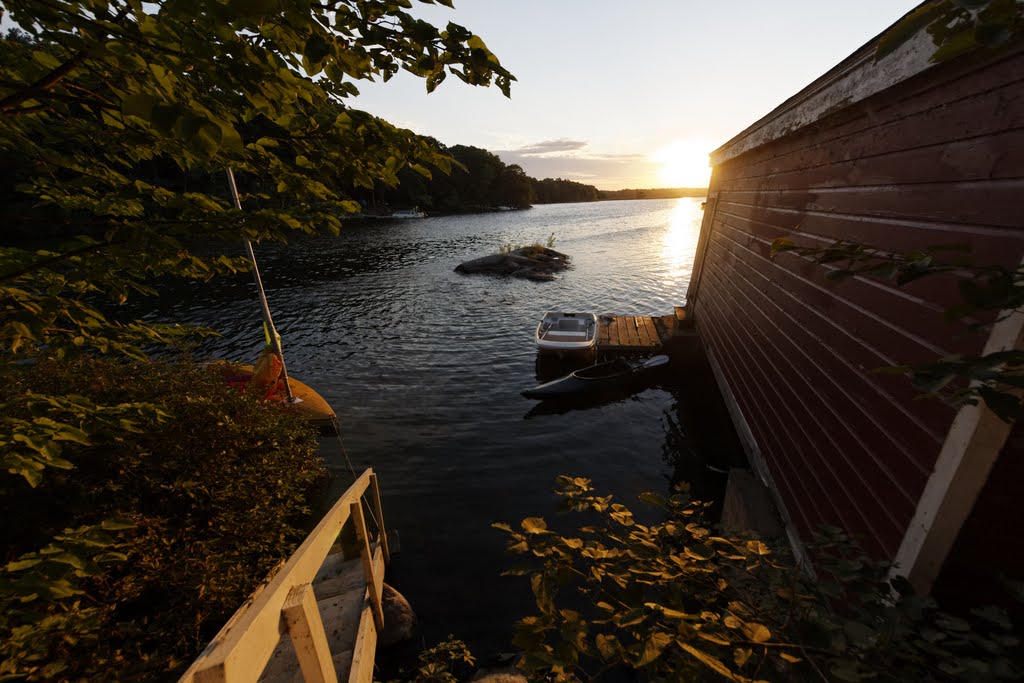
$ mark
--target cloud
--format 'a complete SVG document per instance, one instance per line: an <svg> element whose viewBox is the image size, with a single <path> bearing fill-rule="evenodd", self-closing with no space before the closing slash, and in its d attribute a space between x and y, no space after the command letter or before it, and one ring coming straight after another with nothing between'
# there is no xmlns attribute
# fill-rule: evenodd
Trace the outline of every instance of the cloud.
<svg viewBox="0 0 1024 683"><path fill-rule="evenodd" d="M493 151L507 164L516 164L522 167L527 174L537 178L558 177L596 185L602 189L618 189L634 186L654 187L654 166L644 154L624 154L602 153L588 151L588 141L559 138L526 145L515 149Z"/></svg>
<svg viewBox="0 0 1024 683"><path fill-rule="evenodd" d="M586 147L588 143L585 141L573 140L562 138L560 139L543 141L514 150L509 150L508 152L517 156L526 157L546 156L560 153L577 151Z"/></svg>
<svg viewBox="0 0 1024 683"><path fill-rule="evenodd" d="M517 150L512 152L500 151L494 152L507 164L519 164L528 175L541 179L548 177L568 179L595 185L600 189L620 189L630 187L655 187L657 183L656 176L656 166L641 155L544 155L521 156Z"/></svg>

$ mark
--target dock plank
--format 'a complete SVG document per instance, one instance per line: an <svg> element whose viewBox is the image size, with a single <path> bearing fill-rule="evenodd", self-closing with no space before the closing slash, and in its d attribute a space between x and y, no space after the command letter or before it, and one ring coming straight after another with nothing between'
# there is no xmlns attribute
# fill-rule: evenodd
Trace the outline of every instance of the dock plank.
<svg viewBox="0 0 1024 683"><path fill-rule="evenodd" d="M642 346L642 341L639 332L639 324L637 318L634 316L628 316L626 321L627 329L629 336L631 346Z"/></svg>
<svg viewBox="0 0 1024 683"><path fill-rule="evenodd" d="M607 345L610 347L615 347L619 345L619 339L617 326L614 318L609 318L604 322L608 335L608 340Z"/></svg>
<svg viewBox="0 0 1024 683"><path fill-rule="evenodd" d="M618 331L619 339L619 345L623 347L629 347L629 338L624 316L617 316L615 319L616 327Z"/></svg>
<svg viewBox="0 0 1024 683"><path fill-rule="evenodd" d="M639 341L642 346L654 346L654 341L653 341L649 330L647 324L649 320L649 316L637 316L635 319Z"/></svg>
<svg viewBox="0 0 1024 683"><path fill-rule="evenodd" d="M646 334L650 344L653 347L660 346L661 342L660 336L655 326L654 318L646 315L643 319L643 323Z"/></svg>
<svg viewBox="0 0 1024 683"><path fill-rule="evenodd" d="M599 320L599 330L597 344L598 351L605 353L650 352L661 348L663 335L652 316L601 316Z"/></svg>

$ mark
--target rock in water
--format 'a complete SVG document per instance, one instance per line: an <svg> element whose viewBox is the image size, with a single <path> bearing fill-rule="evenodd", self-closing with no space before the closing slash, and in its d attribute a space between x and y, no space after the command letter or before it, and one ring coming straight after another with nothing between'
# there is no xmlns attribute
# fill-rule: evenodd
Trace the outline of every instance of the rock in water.
<svg viewBox="0 0 1024 683"><path fill-rule="evenodd" d="M385 583L383 587L382 604L384 623L384 628L379 637L379 645L385 646L397 643L412 638L416 624L416 616L410 604L396 589Z"/></svg>
<svg viewBox="0 0 1024 683"><path fill-rule="evenodd" d="M505 254L496 254L470 260L456 266L455 271L460 273L469 274L510 275L514 277L529 279L537 281L548 281L557 279L555 273L569 268L569 256L541 246L529 246L517 249Z"/></svg>

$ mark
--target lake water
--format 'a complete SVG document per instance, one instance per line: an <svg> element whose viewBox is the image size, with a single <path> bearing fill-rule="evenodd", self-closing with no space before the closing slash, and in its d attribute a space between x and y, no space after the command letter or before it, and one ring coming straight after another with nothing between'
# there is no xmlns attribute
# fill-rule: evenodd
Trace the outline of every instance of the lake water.
<svg viewBox="0 0 1024 683"><path fill-rule="evenodd" d="M703 465L726 466L742 458L715 401L706 372L675 370L656 386L621 401L559 414L529 414L535 403L521 397L519 391L536 384L533 330L546 310L576 310L607 314L668 314L684 302L702 216L699 198L550 205L516 212L346 224L340 239L300 239L286 247L257 247L257 255L290 373L316 388L337 411L346 449L357 471L371 466L380 474L386 526L400 531L401 551L388 578L414 604L428 645L450 633L467 640L479 655L508 649L513 620L527 611L533 599L525 579L498 576L512 562L503 553L505 537L489 525L496 521L515 523L526 516L554 517L554 479L559 473L592 478L598 487L630 505L643 490L666 492L675 462L708 496L719 492L724 480ZM224 334L202 349L212 356L252 362L263 341L255 289L247 277L167 292L153 317L214 326ZM461 261L495 252L502 243L545 243L553 233L556 249L570 255L574 266L553 283L459 275L452 270ZM344 460L328 442L326 454L340 491L352 480Z"/></svg>

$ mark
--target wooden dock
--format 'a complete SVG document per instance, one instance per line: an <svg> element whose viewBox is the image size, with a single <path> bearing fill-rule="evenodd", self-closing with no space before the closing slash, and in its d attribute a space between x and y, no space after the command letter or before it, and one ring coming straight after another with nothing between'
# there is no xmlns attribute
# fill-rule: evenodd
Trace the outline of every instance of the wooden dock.
<svg viewBox="0 0 1024 683"><path fill-rule="evenodd" d="M619 316L599 315L597 350L599 354L656 352L662 348L664 339L671 335L662 317L642 316Z"/></svg>
<svg viewBox="0 0 1024 683"><path fill-rule="evenodd" d="M382 513L376 474L367 469L337 502L285 564L245 602L181 678L178 683L235 683L301 681L372 683L377 638L384 625L382 598L385 566L391 559L386 534L378 532L375 538L369 533L364 513L363 494L368 496L367 510L383 529ZM332 551L343 527L351 520L359 549L351 559Z"/></svg>

